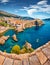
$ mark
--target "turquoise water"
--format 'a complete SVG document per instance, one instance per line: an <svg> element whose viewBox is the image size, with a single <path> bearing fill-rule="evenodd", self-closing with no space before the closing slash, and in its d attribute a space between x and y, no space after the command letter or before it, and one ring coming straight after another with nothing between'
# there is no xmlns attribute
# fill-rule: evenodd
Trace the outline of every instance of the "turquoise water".
<svg viewBox="0 0 50 65"><path fill-rule="evenodd" d="M17 44L20 45L21 48L25 43L25 41L27 41L33 45L31 46L35 49L43 45L50 40L50 20L47 21L43 21L45 24L42 26L38 27L34 27L26 29L22 32L18 33L13 30L9 30L4 34L5 36L10 35L10 37L6 42L4 45L0 45L0 50L4 51L5 50L9 53L10 52L12 47ZM18 42L15 42L12 38L13 33L14 35L15 33L18 39Z"/></svg>

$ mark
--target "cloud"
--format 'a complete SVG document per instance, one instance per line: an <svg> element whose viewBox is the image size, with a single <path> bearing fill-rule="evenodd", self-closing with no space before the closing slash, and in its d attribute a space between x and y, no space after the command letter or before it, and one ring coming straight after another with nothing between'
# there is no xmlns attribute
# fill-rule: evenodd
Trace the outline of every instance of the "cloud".
<svg viewBox="0 0 50 65"><path fill-rule="evenodd" d="M0 2L3 3L9 2L9 0L1 0Z"/></svg>
<svg viewBox="0 0 50 65"><path fill-rule="evenodd" d="M46 14L50 14L50 5L47 4L47 0L43 0L36 3L35 5L31 5L29 7L24 7L23 9L20 9L20 10L25 10L28 14L30 17L33 17L34 16L34 13L39 13L39 12L46 13ZM41 13L40 16L43 16ZM33 16L32 15L33 15ZM45 16L46 17L46 16Z"/></svg>
<svg viewBox="0 0 50 65"><path fill-rule="evenodd" d="M32 15L33 12L37 12L37 10L35 9L31 9L27 10L28 14L31 15Z"/></svg>
<svg viewBox="0 0 50 65"><path fill-rule="evenodd" d="M47 0L43 0L37 3L39 5L43 5L47 3Z"/></svg>

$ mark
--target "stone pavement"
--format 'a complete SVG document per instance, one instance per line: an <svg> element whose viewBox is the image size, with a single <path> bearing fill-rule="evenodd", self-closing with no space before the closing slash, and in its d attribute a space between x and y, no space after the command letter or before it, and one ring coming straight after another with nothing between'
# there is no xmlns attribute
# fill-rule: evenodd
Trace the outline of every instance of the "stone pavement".
<svg viewBox="0 0 50 65"><path fill-rule="evenodd" d="M49 42L35 50L35 51L31 53L22 54L16 55L18 54L11 54L5 53L1 51L0 52L0 65L50 65L50 40Z"/></svg>

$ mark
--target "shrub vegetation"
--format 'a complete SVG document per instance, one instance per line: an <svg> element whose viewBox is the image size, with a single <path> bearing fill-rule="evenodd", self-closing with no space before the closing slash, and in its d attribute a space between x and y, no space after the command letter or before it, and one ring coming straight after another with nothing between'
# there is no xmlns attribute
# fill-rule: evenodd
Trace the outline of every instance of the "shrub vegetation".
<svg viewBox="0 0 50 65"><path fill-rule="evenodd" d="M19 45L16 45L12 47L11 53L19 54L30 53L34 51L34 49L33 48L27 49L24 45L21 50Z"/></svg>
<svg viewBox="0 0 50 65"><path fill-rule="evenodd" d="M1 25L6 27L8 24L4 22L0 22L0 26Z"/></svg>

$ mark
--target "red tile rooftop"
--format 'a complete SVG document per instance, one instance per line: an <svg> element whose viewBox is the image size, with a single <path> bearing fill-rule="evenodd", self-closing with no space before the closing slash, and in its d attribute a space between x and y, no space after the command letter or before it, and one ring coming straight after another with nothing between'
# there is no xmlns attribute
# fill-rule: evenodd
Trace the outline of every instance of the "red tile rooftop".
<svg viewBox="0 0 50 65"><path fill-rule="evenodd" d="M13 54L3 53L5 52L0 51L0 65L50 65L50 42L49 42L44 45L40 47L33 52L32 53L20 54L19 55Z"/></svg>

